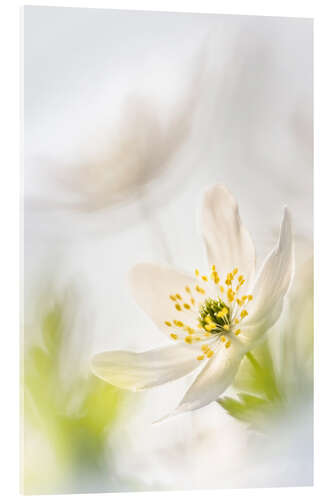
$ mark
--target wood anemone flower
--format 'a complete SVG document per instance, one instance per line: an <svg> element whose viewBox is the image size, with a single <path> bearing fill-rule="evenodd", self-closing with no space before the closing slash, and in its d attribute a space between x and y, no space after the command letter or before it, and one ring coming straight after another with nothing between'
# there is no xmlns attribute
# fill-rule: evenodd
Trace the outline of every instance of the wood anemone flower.
<svg viewBox="0 0 333 500"><path fill-rule="evenodd" d="M223 185L216 185L205 192L202 213L202 228L210 272L203 276L197 269L192 277L168 267L147 263L138 264L130 271L130 285L137 303L151 318L157 327L165 333L170 341L169 345L140 353L125 351L110 351L97 354L92 358L92 371L99 377L116 386L133 391L147 389L180 378L200 367L200 372L188 389L178 407L169 416L200 408L216 400L233 381L242 359L263 337L265 333L278 319L282 311L284 298L289 288L293 274L293 244L290 215L285 207L278 241L256 273L255 251L252 239L240 220L237 202Z"/></svg>

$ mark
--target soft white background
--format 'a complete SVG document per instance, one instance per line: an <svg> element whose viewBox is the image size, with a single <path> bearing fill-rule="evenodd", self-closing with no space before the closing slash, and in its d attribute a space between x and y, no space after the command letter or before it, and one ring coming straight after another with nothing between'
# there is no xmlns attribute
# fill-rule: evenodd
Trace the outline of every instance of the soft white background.
<svg viewBox="0 0 333 500"><path fill-rule="evenodd" d="M235 492L230 492L231 495L236 495L239 493ZM325 350L328 351L327 344L325 341ZM324 468L324 464L321 464L321 470L322 472ZM285 9L283 13L282 11L281 13L286 14L288 13ZM9 325L12 325L12 320L7 324ZM9 330L13 331L13 328L10 326L9 329ZM222 10L225 12L227 12L226 8ZM295 14L299 15L302 14L298 12ZM302 495L305 495L305 493L303 490ZM261 13L260 9L257 13ZM327 208L329 207L325 207L326 209L326 214L327 212ZM247 492L246 492L247 495L251 493ZM270 494L273 494L273 492L270 492ZM10 158L13 156L11 155L9 157ZM222 492L225 494L228 494L224 492ZM216 10L216 8L212 10ZM235 10L232 12L236 12ZM124 7L124 5L121 6ZM170 7L170 2L169 5ZM8 157L7 159L8 162ZM8 209L7 212L8 214ZM276 13L275 11L274 13ZM245 493L244 491L243 493ZM191 494L193 494L192 492ZM256 494L258 494L257 492ZM7 222L8 224L8 221Z"/></svg>
<svg viewBox="0 0 333 500"><path fill-rule="evenodd" d="M255 240L259 262L275 243L284 204L288 205L293 216L297 266L312 254L312 25L311 20L255 17L67 9L25 9L24 39L25 243L24 253L25 277L25 344L29 344L36 328L40 300L65 298L69 324L62 364L63 383L66 389L79 373L87 374L92 353L112 349L145 350L165 343L164 337L135 305L129 293L126 279L129 268L138 261L167 262L189 272L205 266L196 221L202 189L218 181L226 184L240 202L241 213ZM192 376L142 394L137 410L125 414L111 442L114 458L110 468L117 478L133 477L147 488L179 489L311 484L311 429L305 423L308 415L301 415L296 429L290 432L286 452L277 438L268 460L250 446L253 436L214 405L165 423L162 428L150 424L176 406ZM136 183L130 195L123 191L135 175L149 177L144 185ZM164 149L166 158L162 173L154 172Z"/></svg>

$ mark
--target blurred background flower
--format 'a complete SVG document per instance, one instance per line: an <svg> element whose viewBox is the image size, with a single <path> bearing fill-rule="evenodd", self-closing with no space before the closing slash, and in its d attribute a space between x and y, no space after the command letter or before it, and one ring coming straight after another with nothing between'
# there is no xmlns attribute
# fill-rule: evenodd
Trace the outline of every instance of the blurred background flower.
<svg viewBox="0 0 333 500"><path fill-rule="evenodd" d="M312 21L296 19L34 7L24 7L24 229L24 382L24 487L27 492L55 492L293 485L312 483L312 297L312 161ZM127 270L139 261L169 262L192 273L193 267L205 268L193 216L203 187L220 182L226 185L239 201L244 222L258 245L259 263L277 238L281 206L286 203L292 212L296 246L296 272L299 277L292 290L289 306L262 351L254 354L269 377L268 387L261 386L263 377L254 377L250 359L243 363L247 382L259 385L251 388L242 380L226 395L242 405L225 409L214 403L197 412L163 424L163 431L150 423L177 403L190 381L188 377L143 395L129 397L89 376L89 359L95 352L111 349L145 350L158 341L158 332L134 304L127 287ZM253 398L238 396L249 392Z"/></svg>

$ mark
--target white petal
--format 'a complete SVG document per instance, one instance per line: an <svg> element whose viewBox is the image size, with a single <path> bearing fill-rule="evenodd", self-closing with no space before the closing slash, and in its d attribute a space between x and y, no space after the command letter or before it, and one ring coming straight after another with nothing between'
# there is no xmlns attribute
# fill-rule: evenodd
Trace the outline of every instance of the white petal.
<svg viewBox="0 0 333 500"><path fill-rule="evenodd" d="M94 374L109 383L118 387L134 391L150 388L179 378L189 373L200 366L201 362L196 359L198 352L194 349L188 349L184 346L179 344L172 345L140 353L125 351L112 351L100 353L94 356L91 363L91 367Z"/></svg>
<svg viewBox="0 0 333 500"><path fill-rule="evenodd" d="M216 400L228 387L232 382L236 374L243 356L247 350L242 343L234 339L228 349L221 343L216 352L199 374L187 392L179 405L173 412L162 419L171 417L181 413L194 410L202 407Z"/></svg>
<svg viewBox="0 0 333 500"><path fill-rule="evenodd" d="M197 315L194 311L190 312L184 310L180 312L175 309L175 302L171 301L169 295L179 293L183 299L189 301L189 297L184 288L189 285L193 291L197 284L197 280L185 274L166 266L165 267L148 263L142 263L136 265L130 272L129 277L131 289L136 301L139 305L161 330L168 334L174 330L165 325L165 321L171 322L175 319L196 328L197 320ZM194 295L198 300L198 294Z"/></svg>
<svg viewBox="0 0 333 500"><path fill-rule="evenodd" d="M275 247L267 257L262 266L252 290L253 301L249 310L249 315L243 323L242 333L246 336L253 339L269 328L276 322L280 315L282 310L284 297L288 290L293 277L294 267L293 245L290 212L285 209L281 227L279 239Z"/></svg>
<svg viewBox="0 0 333 500"><path fill-rule="evenodd" d="M208 261L210 265L215 265L219 273L224 277L235 268L238 268L240 274L244 275L246 281L242 290L246 289L253 277L255 269L255 249L251 238L248 232L243 225L240 219L238 207L236 201L227 189L222 185L216 185L205 193L203 206L202 219L203 234L205 243Z"/></svg>

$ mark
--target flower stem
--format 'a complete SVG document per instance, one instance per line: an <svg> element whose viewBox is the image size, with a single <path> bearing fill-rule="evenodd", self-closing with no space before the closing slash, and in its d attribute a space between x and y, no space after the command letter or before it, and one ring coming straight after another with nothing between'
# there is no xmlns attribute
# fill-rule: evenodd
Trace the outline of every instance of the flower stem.
<svg viewBox="0 0 333 500"><path fill-rule="evenodd" d="M251 352L247 352L246 355L249 360L255 369L260 370L261 368L260 364L258 362Z"/></svg>

